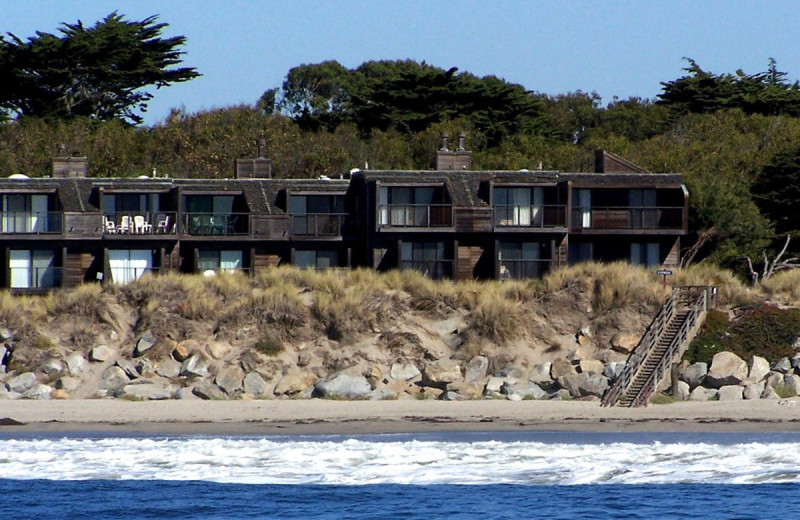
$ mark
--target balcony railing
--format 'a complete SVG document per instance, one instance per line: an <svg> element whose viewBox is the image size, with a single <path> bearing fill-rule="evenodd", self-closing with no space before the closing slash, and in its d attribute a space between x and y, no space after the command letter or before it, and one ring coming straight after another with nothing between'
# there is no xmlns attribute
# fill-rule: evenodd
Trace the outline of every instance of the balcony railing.
<svg viewBox="0 0 800 520"><path fill-rule="evenodd" d="M112 266L110 270L111 272L111 281L116 284L123 285L130 283L141 278L147 274L155 274L158 272L158 268L150 267L114 267Z"/></svg>
<svg viewBox="0 0 800 520"><path fill-rule="evenodd" d="M566 205L533 205L529 206L511 205L494 205L493 209L494 213L494 227L546 228L559 227L566 227Z"/></svg>
<svg viewBox="0 0 800 520"><path fill-rule="evenodd" d="M380 216L379 221L381 226L406 227L421 227L425 228L436 227L453 227L453 216L452 205L446 204L408 205L389 204L380 206Z"/></svg>
<svg viewBox="0 0 800 520"><path fill-rule="evenodd" d="M517 260L500 260L500 279L516 279L539 278L548 272L551 264L551 260L541 260L519 259Z"/></svg>
<svg viewBox="0 0 800 520"><path fill-rule="evenodd" d="M63 216L62 212L4 212L0 214L2 221L0 231L5 234L57 234L62 233L62 226Z"/></svg>
<svg viewBox="0 0 800 520"><path fill-rule="evenodd" d="M10 267L11 280L10 287L13 289L50 289L62 286L62 267Z"/></svg>
<svg viewBox="0 0 800 520"><path fill-rule="evenodd" d="M573 208L572 219L572 230L586 229L657 230L683 230L684 212L683 207L654 207L636 206L634 207L593 207L589 208L581 207Z"/></svg>
<svg viewBox="0 0 800 520"><path fill-rule="evenodd" d="M110 215L104 215L104 235L175 235L177 232L177 213L173 212L162 212L139 214L134 214L129 213L118 213Z"/></svg>
<svg viewBox="0 0 800 520"><path fill-rule="evenodd" d="M290 215L290 231L292 236L321 237L341 236L343 227L347 216L345 213L333 213L329 214L296 214Z"/></svg>
<svg viewBox="0 0 800 520"><path fill-rule="evenodd" d="M206 268L198 267L197 271L205 276L212 276L228 274L232 274L241 273L245 275L249 275L252 270L251 268L239 267L218 267L207 266Z"/></svg>
<svg viewBox="0 0 800 520"><path fill-rule="evenodd" d="M419 271L432 279L441 279L452 278L452 274L453 260L413 260L411 261L401 261L400 267L403 269L411 269Z"/></svg>
<svg viewBox="0 0 800 520"><path fill-rule="evenodd" d="M188 213L184 215L182 224L184 233L196 236L222 236L245 235L249 234L249 213Z"/></svg>

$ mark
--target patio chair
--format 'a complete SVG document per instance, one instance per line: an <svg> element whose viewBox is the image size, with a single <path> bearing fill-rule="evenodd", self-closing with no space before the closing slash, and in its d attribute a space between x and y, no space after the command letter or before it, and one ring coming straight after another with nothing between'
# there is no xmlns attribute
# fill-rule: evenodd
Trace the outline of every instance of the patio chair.
<svg viewBox="0 0 800 520"><path fill-rule="evenodd" d="M105 233L110 234L116 234L118 230L117 229L115 224L114 221L109 219L105 216L103 216L104 226Z"/></svg>
<svg viewBox="0 0 800 520"><path fill-rule="evenodd" d="M134 230L136 234L151 234L154 226L145 220L144 216L140 215L135 215L133 218L134 226Z"/></svg>
<svg viewBox="0 0 800 520"><path fill-rule="evenodd" d="M118 233L123 234L127 234L132 232L133 224L130 216L125 215L120 218L120 224L118 228Z"/></svg>
<svg viewBox="0 0 800 520"><path fill-rule="evenodd" d="M156 228L156 232L162 234L168 233L169 229L169 225L170 217L167 215L163 215L159 217Z"/></svg>

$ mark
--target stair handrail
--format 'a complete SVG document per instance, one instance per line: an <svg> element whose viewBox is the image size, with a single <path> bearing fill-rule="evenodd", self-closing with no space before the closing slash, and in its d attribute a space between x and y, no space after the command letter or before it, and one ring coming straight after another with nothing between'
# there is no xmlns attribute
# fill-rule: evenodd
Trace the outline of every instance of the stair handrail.
<svg viewBox="0 0 800 520"><path fill-rule="evenodd" d="M605 394L601 402L601 406L613 406L628 386L651 350L656 346L665 326L674 316L676 299L678 291L674 288L669 296L649 325L639 342L630 355L622 372Z"/></svg>
<svg viewBox="0 0 800 520"><path fill-rule="evenodd" d="M634 407L645 405L650 397L656 390L656 386L663 378L672 365L672 361L679 352L682 346L688 339L690 333L696 325L700 315L703 311L707 310L709 295L708 287L705 287L696 298L693 305L690 304L689 312L678 331L673 338L667 350L655 368L631 401L631 406Z"/></svg>

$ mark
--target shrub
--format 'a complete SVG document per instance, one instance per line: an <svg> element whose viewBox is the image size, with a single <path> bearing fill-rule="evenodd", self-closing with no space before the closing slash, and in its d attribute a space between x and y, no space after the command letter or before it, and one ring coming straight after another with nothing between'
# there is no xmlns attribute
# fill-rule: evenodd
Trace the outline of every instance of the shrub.
<svg viewBox="0 0 800 520"><path fill-rule="evenodd" d="M676 402L676 399L672 396L662 393L657 393L650 398L649 403L655 405L670 404Z"/></svg>
<svg viewBox="0 0 800 520"><path fill-rule="evenodd" d="M285 344L276 336L269 334L264 336L255 343L254 347L258 352L271 357L277 356L285 350Z"/></svg>
<svg viewBox="0 0 800 520"><path fill-rule="evenodd" d="M789 387L784 384L778 384L773 389L777 395L781 398L789 398L797 396L795 389Z"/></svg>
<svg viewBox="0 0 800 520"><path fill-rule="evenodd" d="M701 329L688 348L683 358L690 363L702 362L710 363L714 355L719 352L725 350L723 343L730 332L730 321L727 313L712 309L708 311L705 321Z"/></svg>

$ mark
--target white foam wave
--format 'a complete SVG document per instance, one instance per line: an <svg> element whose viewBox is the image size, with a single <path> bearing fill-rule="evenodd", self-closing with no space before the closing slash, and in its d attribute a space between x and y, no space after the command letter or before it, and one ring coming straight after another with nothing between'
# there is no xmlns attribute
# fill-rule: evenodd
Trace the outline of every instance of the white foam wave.
<svg viewBox="0 0 800 520"><path fill-rule="evenodd" d="M768 443L754 442L738 444L678 443L633 443L581 444L530 442L451 442L416 440L396 442L377 442L353 439L336 442L311 440L293 441L247 438L175 438L169 439L131 438L67 439L22 439L0 440L0 478L65 480L106 479L198 480L225 483L278 484L514 484L534 485L708 483L735 484L800 482L800 443Z"/></svg>

